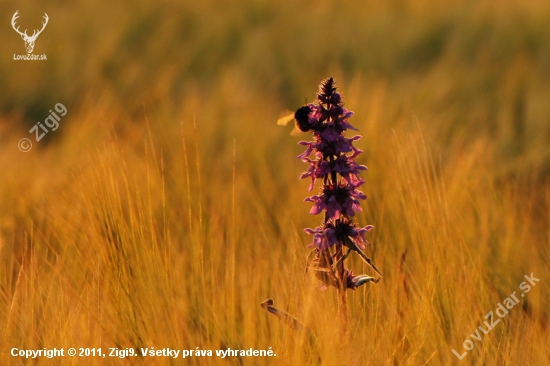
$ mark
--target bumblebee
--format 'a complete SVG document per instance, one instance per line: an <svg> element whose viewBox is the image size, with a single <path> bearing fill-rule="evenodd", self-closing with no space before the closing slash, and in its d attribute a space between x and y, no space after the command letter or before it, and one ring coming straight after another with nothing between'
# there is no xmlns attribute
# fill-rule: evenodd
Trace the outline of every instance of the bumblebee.
<svg viewBox="0 0 550 366"><path fill-rule="evenodd" d="M289 110L284 110L279 116L277 123L279 125L287 125L290 121L295 120L295 127L291 133L291 135L296 135L302 132L307 132L311 130L311 127L309 123L309 115L311 112L311 108L307 105L305 105L293 112Z"/></svg>

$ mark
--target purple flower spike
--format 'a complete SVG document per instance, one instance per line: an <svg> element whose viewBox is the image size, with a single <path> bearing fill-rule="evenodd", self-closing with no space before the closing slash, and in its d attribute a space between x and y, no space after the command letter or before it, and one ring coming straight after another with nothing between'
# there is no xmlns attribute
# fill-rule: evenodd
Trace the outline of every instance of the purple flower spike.
<svg viewBox="0 0 550 366"><path fill-rule="evenodd" d="M352 219L356 212L362 211L360 201L367 198L358 188L365 183L359 176L360 172L367 170L366 166L357 163L356 159L363 151L354 146L354 142L359 140L362 136L345 137L346 130L358 130L348 122L354 113L343 107L342 97L339 93L333 79L329 78L322 82L315 102L302 107L294 114L301 131L312 133L313 141L302 141L298 143L307 149L297 157L310 166L299 178L312 178L308 191L312 191L317 181L323 182L319 194L306 198L305 201L314 203L309 213L316 215L324 212L324 222L315 229L304 229L307 233L313 236L313 240L309 246L314 248L315 256L313 268L317 270L317 276L328 286L334 286L339 289L356 288L368 282L379 282L372 277L365 275L354 276L351 270L344 268L345 260L351 252L357 252L379 275L380 273L363 251L369 243L365 238L365 234L371 231L374 226L359 227Z"/></svg>
<svg viewBox="0 0 550 366"><path fill-rule="evenodd" d="M322 194L309 197L303 201L315 203L310 212L310 213L315 215L320 213L326 211L330 219L334 220L339 218L341 214L347 217L354 216L356 212L362 211L359 200L363 200L367 198L362 192L358 190L353 186L341 183L337 188L331 185L325 186L322 189Z"/></svg>

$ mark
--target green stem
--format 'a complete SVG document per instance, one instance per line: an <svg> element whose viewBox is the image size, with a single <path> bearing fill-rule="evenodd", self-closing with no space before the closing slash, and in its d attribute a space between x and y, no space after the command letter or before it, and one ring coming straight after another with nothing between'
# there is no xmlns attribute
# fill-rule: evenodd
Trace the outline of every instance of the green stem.
<svg viewBox="0 0 550 366"><path fill-rule="evenodd" d="M343 254L343 247L342 243L337 245L336 260L336 264L335 268L337 275L338 280L337 283L338 309L338 315L340 326L340 330L341 336L344 336L347 332L348 315L347 302L347 295L346 291L347 285L347 280L345 275L344 264L343 260L346 255Z"/></svg>

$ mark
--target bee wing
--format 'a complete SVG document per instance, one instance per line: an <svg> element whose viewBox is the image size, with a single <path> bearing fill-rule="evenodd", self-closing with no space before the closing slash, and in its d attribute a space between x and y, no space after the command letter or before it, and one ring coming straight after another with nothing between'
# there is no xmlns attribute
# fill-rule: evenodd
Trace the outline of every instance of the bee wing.
<svg viewBox="0 0 550 366"><path fill-rule="evenodd" d="M280 113L277 121L277 125L283 125L283 126L287 125L290 121L294 120L294 112L290 110L286 110L286 109Z"/></svg>
<svg viewBox="0 0 550 366"><path fill-rule="evenodd" d="M293 130L291 132L291 136L297 136L305 134L305 132L301 131L296 125L295 123Z"/></svg>

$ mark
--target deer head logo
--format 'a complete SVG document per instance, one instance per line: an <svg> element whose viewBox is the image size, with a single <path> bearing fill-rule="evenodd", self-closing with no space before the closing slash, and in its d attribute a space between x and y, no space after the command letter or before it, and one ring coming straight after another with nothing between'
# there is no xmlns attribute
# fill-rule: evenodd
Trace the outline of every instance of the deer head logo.
<svg viewBox="0 0 550 366"><path fill-rule="evenodd" d="M37 38L47 25L49 19L46 12L44 16L45 21L42 24L42 29L38 30L34 30L33 34L30 36L27 35L26 30L23 32L19 31L19 27L16 28L16 20L19 16L18 15L18 11L16 11L12 18L11 24L14 30L19 34L20 34L25 43L25 47L28 54L32 53Z"/></svg>

